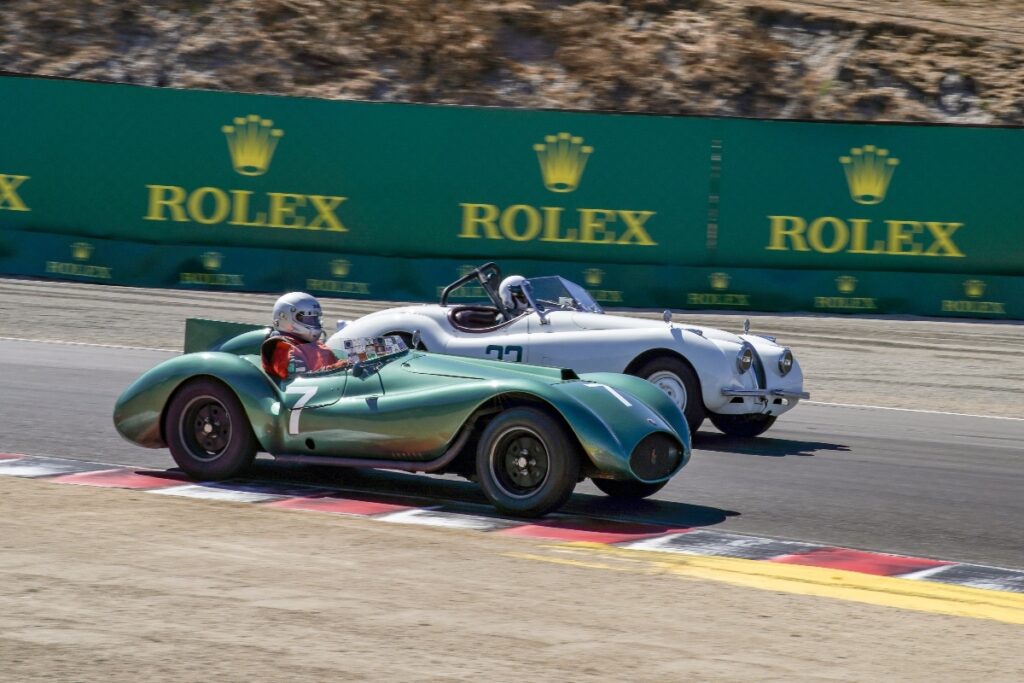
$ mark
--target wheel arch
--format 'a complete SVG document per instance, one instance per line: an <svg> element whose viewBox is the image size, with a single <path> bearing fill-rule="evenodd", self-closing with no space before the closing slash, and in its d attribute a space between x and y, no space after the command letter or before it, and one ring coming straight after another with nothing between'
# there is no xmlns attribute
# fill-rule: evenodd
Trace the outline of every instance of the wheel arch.
<svg viewBox="0 0 1024 683"><path fill-rule="evenodd" d="M704 386L700 374L690 360L677 351L668 348L661 347L646 350L632 359L623 371L623 374L634 375L647 363L652 360L661 357L671 357L685 364L693 373L697 381L699 390L698 394L700 397L702 407L707 410L704 398Z"/></svg>
<svg viewBox="0 0 1024 683"><path fill-rule="evenodd" d="M529 407L538 409L561 425L568 435L571 442L577 447L580 458L581 470L589 473L594 466L579 435L565 415L550 401L536 394L521 390L510 390L492 396L478 405L469 418L473 423L473 432L457 459L453 469L461 470L467 467L471 470L474 466L475 452L480 436L492 420L504 411L518 407Z"/></svg>
<svg viewBox="0 0 1024 683"><path fill-rule="evenodd" d="M166 427L166 419L169 408L177 395L187 386L193 382L200 380L206 380L211 381L220 385L232 393L239 401L245 410L245 403L237 391L221 378L211 374L201 373L195 375L184 377L169 393L160 412L158 424L160 437L164 444L167 444ZM249 418L251 428L251 419ZM248 411L246 411L248 417Z"/></svg>

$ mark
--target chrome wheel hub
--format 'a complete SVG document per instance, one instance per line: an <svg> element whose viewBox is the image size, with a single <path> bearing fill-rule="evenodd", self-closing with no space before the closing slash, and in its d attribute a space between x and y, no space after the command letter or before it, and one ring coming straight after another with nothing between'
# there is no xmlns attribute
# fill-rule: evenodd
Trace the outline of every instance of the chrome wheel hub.
<svg viewBox="0 0 1024 683"><path fill-rule="evenodd" d="M670 398L681 410L685 410L687 402L687 392L684 384L681 378L671 371L658 371L650 375L647 380L654 384Z"/></svg>

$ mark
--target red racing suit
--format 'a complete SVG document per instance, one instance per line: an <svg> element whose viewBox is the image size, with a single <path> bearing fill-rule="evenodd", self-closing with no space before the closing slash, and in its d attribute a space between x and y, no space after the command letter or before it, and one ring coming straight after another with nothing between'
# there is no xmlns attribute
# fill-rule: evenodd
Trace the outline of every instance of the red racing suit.
<svg viewBox="0 0 1024 683"><path fill-rule="evenodd" d="M309 372L317 372L325 370L344 367L348 363L343 360L339 360L331 350L320 341L308 342L298 339L287 334L282 333L271 338L286 342L275 347L270 360L272 374L282 378Z"/></svg>

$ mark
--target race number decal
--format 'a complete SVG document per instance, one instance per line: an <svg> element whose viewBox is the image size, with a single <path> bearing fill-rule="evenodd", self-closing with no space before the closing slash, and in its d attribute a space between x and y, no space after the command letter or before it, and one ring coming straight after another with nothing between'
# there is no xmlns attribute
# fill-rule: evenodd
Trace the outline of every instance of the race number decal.
<svg viewBox="0 0 1024 683"><path fill-rule="evenodd" d="M613 388L607 385L596 383L591 383L583 385L592 388L604 388L627 407L632 407L632 404Z"/></svg>
<svg viewBox="0 0 1024 683"><path fill-rule="evenodd" d="M289 434L294 435L299 434L299 421L302 409L313 397L317 393L318 387L314 386L312 387L291 387L286 390L286 393L300 393L304 394L300 397L291 410L289 421Z"/></svg>
<svg viewBox="0 0 1024 683"><path fill-rule="evenodd" d="M485 348L485 355L489 356L496 353L497 360L507 360L511 362L521 362L523 354L523 346L513 345L503 347L499 345L491 345ZM512 357L514 353L515 358Z"/></svg>

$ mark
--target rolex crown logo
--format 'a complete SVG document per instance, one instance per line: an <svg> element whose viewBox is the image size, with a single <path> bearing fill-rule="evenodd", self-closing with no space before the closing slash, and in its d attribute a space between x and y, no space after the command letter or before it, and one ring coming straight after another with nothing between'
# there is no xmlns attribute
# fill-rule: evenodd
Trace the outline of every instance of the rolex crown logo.
<svg viewBox="0 0 1024 683"><path fill-rule="evenodd" d="M849 155L840 156L839 160L844 169L852 199L859 204L872 205L881 203L884 199L895 168L899 164L899 159L889 156L889 150L877 148L873 145L863 145L865 146L852 148Z"/></svg>
<svg viewBox="0 0 1024 683"><path fill-rule="evenodd" d="M566 193L574 191L578 186L589 156L593 151L593 147L583 144L583 138L566 132L561 132L556 135L545 136L543 143L538 143L533 146L537 154L545 187L552 192Z"/></svg>
<svg viewBox="0 0 1024 683"><path fill-rule="evenodd" d="M985 282L980 280L968 280L963 283L965 294L969 297L974 298L978 298L982 296L986 287Z"/></svg>
<svg viewBox="0 0 1024 683"><path fill-rule="evenodd" d="M460 277L463 277L471 273L476 267L472 265L462 265L458 267L458 272Z"/></svg>
<svg viewBox="0 0 1024 683"><path fill-rule="evenodd" d="M248 176L258 176L264 174L268 169L279 138L283 136L283 131L272 127L274 122L254 114L243 117L236 117L231 125L222 126L222 130L226 137L234 169L240 174Z"/></svg>
<svg viewBox="0 0 1024 683"><path fill-rule="evenodd" d="M219 270L223 258L220 252L206 252L201 255L201 261L204 268L209 271L214 271Z"/></svg>
<svg viewBox="0 0 1024 683"><path fill-rule="evenodd" d="M842 293L852 293L855 289L858 281L856 277L843 275L836 278L835 281L838 291Z"/></svg>
<svg viewBox="0 0 1024 683"><path fill-rule="evenodd" d="M718 290L723 290L728 288L731 277L727 273L719 272L714 272L709 275L709 281L712 288Z"/></svg>
<svg viewBox="0 0 1024 683"><path fill-rule="evenodd" d="M73 259L77 261L87 261L90 257L94 247L90 244L85 242L77 242L70 245Z"/></svg>
<svg viewBox="0 0 1024 683"><path fill-rule="evenodd" d="M603 270L596 268L589 268L584 271L584 279L586 284L590 286L599 286L602 282L604 274Z"/></svg>
<svg viewBox="0 0 1024 683"><path fill-rule="evenodd" d="M335 259L330 262L330 271L334 277L344 277L348 275L352 264L347 260L343 259Z"/></svg>

